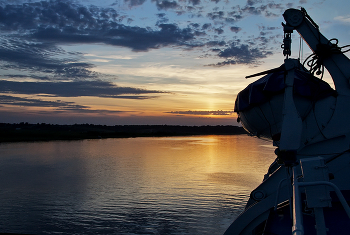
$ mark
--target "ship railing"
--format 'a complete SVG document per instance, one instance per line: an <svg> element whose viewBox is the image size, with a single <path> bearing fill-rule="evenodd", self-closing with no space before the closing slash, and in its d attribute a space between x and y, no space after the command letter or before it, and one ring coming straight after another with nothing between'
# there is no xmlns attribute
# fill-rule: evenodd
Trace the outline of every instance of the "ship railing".
<svg viewBox="0 0 350 235"><path fill-rule="evenodd" d="M303 225L301 192L300 191L301 188L314 187L309 195L307 192L307 197L311 196L307 199L308 207L314 209L315 215L317 235L325 235L327 230L325 226L323 211L323 207L327 207L327 200L325 200L325 195L329 193L327 186L332 188L336 194L340 202L349 218L350 218L350 208L340 189L334 184L326 180L305 182L299 182L300 174L299 176L298 171L299 165L293 167L293 209L292 213L293 219L292 235L304 235L304 229ZM305 176L305 171L311 169L312 173L315 173L315 169L319 169L317 166L315 167L314 163L319 163L321 158L314 159L316 160L309 159L307 164L299 164L304 167L303 172L303 176ZM323 194L319 192L323 190ZM316 193L313 196L312 193ZM311 164L308 163L312 162Z"/></svg>

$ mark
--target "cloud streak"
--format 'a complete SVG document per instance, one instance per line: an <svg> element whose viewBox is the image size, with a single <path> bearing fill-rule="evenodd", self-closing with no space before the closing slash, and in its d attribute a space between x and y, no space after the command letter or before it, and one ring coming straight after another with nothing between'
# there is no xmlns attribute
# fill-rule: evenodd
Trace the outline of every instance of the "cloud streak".
<svg viewBox="0 0 350 235"><path fill-rule="evenodd" d="M31 95L40 94L55 97L73 97L92 96L108 98L131 99L147 99L156 97L154 94L161 94L166 92L152 90L148 90L129 87L122 87L116 86L110 82L100 81L83 81L61 82L23 82L0 80L0 93L21 94ZM147 96L152 93L153 95Z"/></svg>
<svg viewBox="0 0 350 235"><path fill-rule="evenodd" d="M182 115L201 115L199 116L206 115L219 115L224 116L231 115L235 112L233 111L224 111L220 110L214 111L193 111L189 110L187 111L174 111L166 112L166 113Z"/></svg>
<svg viewBox="0 0 350 235"><path fill-rule="evenodd" d="M122 111L108 110L100 110L102 109L95 110L88 106L75 104L74 102L67 102L59 100L53 101L47 101L39 99L26 98L11 96L4 95L0 95L0 105L7 105L25 107L37 107L54 108L55 113L60 112L65 112L67 111L77 113L87 113L91 114L95 113L102 114L115 114L122 113Z"/></svg>
<svg viewBox="0 0 350 235"><path fill-rule="evenodd" d="M33 72L39 72L49 74L55 76L56 79L67 79L96 78L98 74L89 70L95 66L89 63L78 61L81 56L79 53L68 53L54 45L44 42L31 41L31 42L24 40L20 37L15 39L13 35L8 37L0 37L0 64L1 68L6 69L23 70Z"/></svg>

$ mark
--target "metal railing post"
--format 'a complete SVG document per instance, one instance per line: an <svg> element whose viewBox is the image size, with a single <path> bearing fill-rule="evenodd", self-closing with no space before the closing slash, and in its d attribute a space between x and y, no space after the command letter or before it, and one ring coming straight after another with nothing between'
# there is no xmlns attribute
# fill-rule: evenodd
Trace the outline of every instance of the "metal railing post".
<svg viewBox="0 0 350 235"><path fill-rule="evenodd" d="M299 185L297 173L296 168L296 166L294 166L293 169L293 221L292 234L295 235L304 235L304 231L302 219L302 208L301 201L300 197L301 197L299 190Z"/></svg>

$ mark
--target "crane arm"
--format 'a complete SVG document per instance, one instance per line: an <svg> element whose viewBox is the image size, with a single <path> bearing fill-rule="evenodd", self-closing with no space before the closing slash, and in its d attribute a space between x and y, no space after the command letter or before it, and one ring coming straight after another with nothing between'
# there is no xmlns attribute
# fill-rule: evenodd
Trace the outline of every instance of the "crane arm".
<svg viewBox="0 0 350 235"><path fill-rule="evenodd" d="M344 55L339 47L335 44L334 44L324 36L321 34L317 25L306 12L303 8L300 10L294 9L290 9L286 10L283 16L286 22L285 29L291 30L296 30L306 42L312 51L316 54L317 60L317 66L324 65L329 72L333 80L336 89L339 95L345 95L350 96L350 87L349 83L350 75L350 62L349 58Z"/></svg>

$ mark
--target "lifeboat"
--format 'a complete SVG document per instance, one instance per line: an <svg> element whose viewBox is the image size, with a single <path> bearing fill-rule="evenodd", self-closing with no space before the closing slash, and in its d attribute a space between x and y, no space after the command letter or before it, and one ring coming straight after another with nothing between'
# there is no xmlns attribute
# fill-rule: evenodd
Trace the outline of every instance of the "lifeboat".
<svg viewBox="0 0 350 235"><path fill-rule="evenodd" d="M285 79L285 71L282 70L268 74L248 85L245 89L238 93L235 103L234 111L238 114L238 119L246 131L251 135L272 140L278 140L281 132L283 117L282 113L284 101ZM335 95L335 90L332 89L329 84L305 71L296 69L294 74L295 74L293 91L294 95L294 102L298 112L303 120L309 113L313 106L318 100Z"/></svg>

